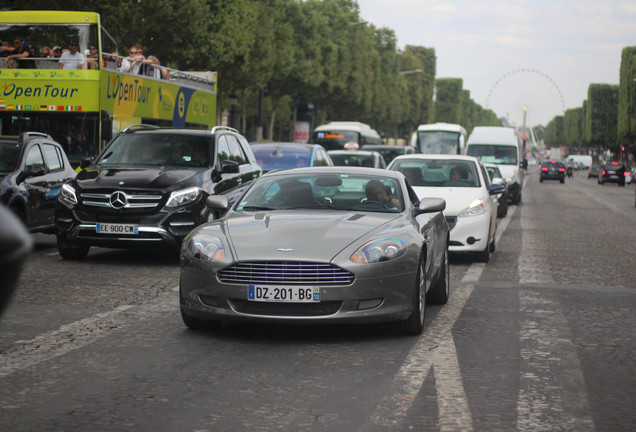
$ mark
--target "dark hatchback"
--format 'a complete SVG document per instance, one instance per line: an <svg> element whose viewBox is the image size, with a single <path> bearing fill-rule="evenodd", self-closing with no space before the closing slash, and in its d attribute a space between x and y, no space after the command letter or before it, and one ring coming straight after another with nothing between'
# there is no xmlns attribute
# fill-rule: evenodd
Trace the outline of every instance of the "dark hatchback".
<svg viewBox="0 0 636 432"><path fill-rule="evenodd" d="M205 203L209 195L225 194L232 203L262 172L247 141L236 130L225 127L216 127L211 130L162 128L145 125L130 127L121 133L93 160L84 160L81 165L82 169L74 180L64 185L59 197L56 212L56 233L59 253L65 259L85 259L91 246L112 247L116 248L163 245L178 250L183 239L192 229L219 216L210 212Z"/></svg>
<svg viewBox="0 0 636 432"><path fill-rule="evenodd" d="M609 183L616 183L620 186L625 186L626 180L625 176L626 170L624 163L611 161L606 163L599 173L597 182L600 184Z"/></svg>
<svg viewBox="0 0 636 432"><path fill-rule="evenodd" d="M540 182L543 182L545 180L558 180L562 183L566 182L565 181L566 169L565 165L561 162L552 160L543 162L540 169Z"/></svg>
<svg viewBox="0 0 636 432"><path fill-rule="evenodd" d="M59 191L63 184L73 179L76 175L62 147L47 134L36 132L24 132L19 137L0 136L0 201L20 218L30 232L40 232L53 233L55 226L55 207Z"/></svg>

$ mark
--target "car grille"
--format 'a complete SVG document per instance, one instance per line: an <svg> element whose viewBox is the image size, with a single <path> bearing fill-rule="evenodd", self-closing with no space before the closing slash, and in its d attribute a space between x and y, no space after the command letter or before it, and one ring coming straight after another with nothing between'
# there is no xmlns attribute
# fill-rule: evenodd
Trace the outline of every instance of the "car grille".
<svg viewBox="0 0 636 432"><path fill-rule="evenodd" d="M237 312L255 315L280 316L318 316L333 315L341 308L342 301L330 301L315 303L284 303L262 302L256 302L244 300L232 299L231 303L233 307Z"/></svg>
<svg viewBox="0 0 636 432"><path fill-rule="evenodd" d="M338 267L330 264L306 262L276 261L266 261L262 262L241 262L219 272L219 279L224 283L247 284L260 284L294 286L339 286L352 284L355 278L353 274Z"/></svg>
<svg viewBox="0 0 636 432"><path fill-rule="evenodd" d="M446 216L446 220L448 224L449 228L449 230L452 230L455 225L457 221L457 217L455 216Z"/></svg>
<svg viewBox="0 0 636 432"><path fill-rule="evenodd" d="M148 209L155 208L160 202L163 195L136 193L129 193L118 191L117 192L101 193L81 193L82 204L86 206L102 207L118 209ZM115 197L115 194L120 194L119 197ZM118 200L112 198L119 198Z"/></svg>

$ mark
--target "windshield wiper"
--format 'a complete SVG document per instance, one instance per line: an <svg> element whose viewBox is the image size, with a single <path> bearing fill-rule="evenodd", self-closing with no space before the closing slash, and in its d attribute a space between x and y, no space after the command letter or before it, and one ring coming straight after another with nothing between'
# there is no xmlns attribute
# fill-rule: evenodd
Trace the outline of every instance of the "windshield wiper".
<svg viewBox="0 0 636 432"><path fill-rule="evenodd" d="M248 211L261 211L276 210L278 209L268 207L266 206L245 206L239 210Z"/></svg>

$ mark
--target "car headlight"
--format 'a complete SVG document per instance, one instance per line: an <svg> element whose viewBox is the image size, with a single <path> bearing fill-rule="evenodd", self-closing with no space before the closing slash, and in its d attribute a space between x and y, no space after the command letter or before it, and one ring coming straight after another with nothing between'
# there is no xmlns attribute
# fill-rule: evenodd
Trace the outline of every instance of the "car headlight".
<svg viewBox="0 0 636 432"><path fill-rule="evenodd" d="M188 239L188 252L195 258L212 261L219 261L223 259L225 254L224 247L222 240L215 236L195 236Z"/></svg>
<svg viewBox="0 0 636 432"><path fill-rule="evenodd" d="M483 201L478 198L471 203L469 207L461 211L458 216L461 217L467 217L480 215L486 213L486 207Z"/></svg>
<svg viewBox="0 0 636 432"><path fill-rule="evenodd" d="M67 184L63 184L59 192L58 196L60 200L73 205L78 204L78 202L75 190L73 187Z"/></svg>
<svg viewBox="0 0 636 432"><path fill-rule="evenodd" d="M199 187L192 187L172 192L167 202L166 207L175 207L191 203L197 200L200 195L202 191Z"/></svg>
<svg viewBox="0 0 636 432"><path fill-rule="evenodd" d="M368 242L361 247L350 257L350 261L363 264L387 261L398 257L404 254L407 248L406 242L397 238L384 238Z"/></svg>

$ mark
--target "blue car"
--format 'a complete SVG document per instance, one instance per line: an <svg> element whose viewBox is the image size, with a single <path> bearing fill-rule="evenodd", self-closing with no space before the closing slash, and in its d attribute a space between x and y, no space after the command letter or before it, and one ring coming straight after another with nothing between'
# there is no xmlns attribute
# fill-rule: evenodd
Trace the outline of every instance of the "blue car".
<svg viewBox="0 0 636 432"><path fill-rule="evenodd" d="M308 144L288 142L268 142L264 143L252 143L251 146L253 152L264 173L276 170L303 167L326 166L333 166L333 162L323 147L317 144Z"/></svg>

